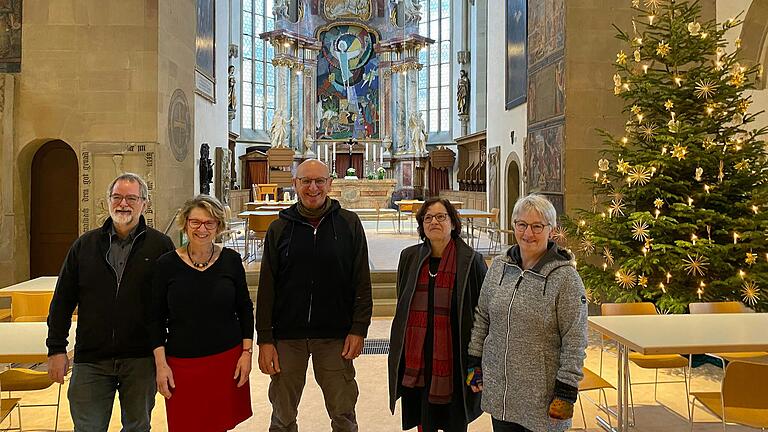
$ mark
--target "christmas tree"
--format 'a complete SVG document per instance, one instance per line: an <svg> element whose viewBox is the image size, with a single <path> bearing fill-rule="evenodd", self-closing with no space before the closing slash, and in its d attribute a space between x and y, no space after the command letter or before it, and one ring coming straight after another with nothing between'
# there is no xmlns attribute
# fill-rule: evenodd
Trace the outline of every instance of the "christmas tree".
<svg viewBox="0 0 768 432"><path fill-rule="evenodd" d="M628 120L622 134L601 131L606 147L593 178L586 180L593 184L592 208L580 210L553 234L558 243L568 243L579 256L579 270L595 302L653 301L662 312L683 313L690 302L740 300L760 311L768 309L768 294L760 289L768 286L768 177L765 144L761 139L767 128L756 130L749 127L759 113L750 112L751 97L744 94L759 76L759 66L747 67L739 63L739 39L730 53L724 36L742 23L737 17L720 24L713 21L701 22L699 2L661 0L631 0L635 11L631 32L618 29L617 37L627 45L615 58L614 93L623 99Z"/></svg>

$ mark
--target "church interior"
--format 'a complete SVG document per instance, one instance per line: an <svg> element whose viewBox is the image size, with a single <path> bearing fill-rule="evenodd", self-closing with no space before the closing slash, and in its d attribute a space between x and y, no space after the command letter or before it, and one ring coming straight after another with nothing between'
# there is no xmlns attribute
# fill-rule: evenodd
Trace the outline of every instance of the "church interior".
<svg viewBox="0 0 768 432"><path fill-rule="evenodd" d="M228 227L220 241L242 255L251 298L256 299L264 234L279 212L297 201L293 180L298 165L309 158L325 162L333 179L329 195L361 218L368 239L375 314L363 354L356 362L361 392L356 411L361 431L401 431L399 413L389 414L385 389L389 330L397 301L397 267L401 249L419 243L414 217L426 198L445 197L460 210L467 242L490 261L515 242L513 211L516 200L533 192L547 197L561 217L596 205L591 178L600 179L607 141L601 131L621 135L634 116L619 95L624 84L617 78L617 53L631 52L617 35L617 28L631 32L640 8L651 8L657 0L0 0L0 215L0 288L40 281L51 293L69 247L81 235L102 225L109 216L108 184L120 173L135 172L146 180L149 193L145 222L181 245L186 239L173 222L184 202L198 193L214 196L227 206ZM768 91L762 65L768 64L768 0L698 0L702 22L725 22L735 17L742 23L723 35L723 50L738 50L741 64L756 68L754 85L743 92L750 101L745 116L768 110ZM689 431L687 383L634 388L633 430L639 431ZM581 393L572 424L575 429L602 430L597 418L618 404L616 349L607 348L603 365L603 335L591 331L585 366L602 373L606 386ZM72 430L65 385L20 394L25 403L58 403L60 407L22 408L23 430ZM268 378L255 367L249 376L254 415L234 430L265 430L269 422ZM303 430L322 431L330 428L321 393L310 376L298 417ZM707 363L691 371L690 389L719 391L725 368ZM632 381L681 380L679 371L632 369ZM703 410L695 411L696 430L721 430L720 417ZM11 296L0 289L0 325L11 325ZM153 430L168 430L160 394L152 418ZM30 365L28 359L5 356L0 348L0 370ZM491 431L491 420L486 414L469 426L469 431ZM755 115L750 129L768 128L768 115ZM15 412L0 424L0 429L19 426ZM118 401L108 430L120 430ZM768 250L754 250L761 260L768 261ZM600 314L598 302L589 305L590 314ZM755 430L745 425L728 426L728 430ZM45 360L31 367L45 371Z"/></svg>

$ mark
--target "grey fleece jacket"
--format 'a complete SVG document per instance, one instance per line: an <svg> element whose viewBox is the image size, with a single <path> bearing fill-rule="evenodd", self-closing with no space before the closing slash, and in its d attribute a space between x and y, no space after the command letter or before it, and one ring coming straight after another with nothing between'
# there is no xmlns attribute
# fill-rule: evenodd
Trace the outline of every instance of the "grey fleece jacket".
<svg viewBox="0 0 768 432"><path fill-rule="evenodd" d="M584 285L573 264L573 255L549 241L549 249L533 269L522 270L518 246L513 246L510 250L494 259L483 283L476 312L469 348L469 355L482 358L483 378L482 409L498 420L517 423L534 432L563 432L571 426L571 420L561 421L548 417L548 407L554 396L556 381L576 389L583 376L582 369L587 343L587 305Z"/></svg>

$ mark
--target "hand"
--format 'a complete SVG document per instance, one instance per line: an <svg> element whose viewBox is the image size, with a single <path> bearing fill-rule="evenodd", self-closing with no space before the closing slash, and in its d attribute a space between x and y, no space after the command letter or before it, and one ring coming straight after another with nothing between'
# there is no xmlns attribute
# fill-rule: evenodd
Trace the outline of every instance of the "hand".
<svg viewBox="0 0 768 432"><path fill-rule="evenodd" d="M252 364L251 353L247 351L243 351L243 352L238 360L235 371L234 379L238 380L237 387L241 387L248 381L250 372L252 368Z"/></svg>
<svg viewBox="0 0 768 432"><path fill-rule="evenodd" d="M258 360L260 371L265 374L272 375L280 373L278 354L274 345L269 343L258 344Z"/></svg>
<svg viewBox="0 0 768 432"><path fill-rule="evenodd" d="M59 354L55 354L48 357L47 364L48 374L51 380L58 383L63 384L65 376L67 372L69 364L69 359L65 353L61 353Z"/></svg>
<svg viewBox="0 0 768 432"><path fill-rule="evenodd" d="M171 390L175 388L175 384L172 371L170 367L167 363L159 365L156 364L156 380L158 392L167 399L171 398L172 394Z"/></svg>
<svg viewBox="0 0 768 432"><path fill-rule="evenodd" d="M469 368L466 381L467 385L470 386L471 390L475 393L481 392L483 389L483 379L482 368L478 366L479 367Z"/></svg>
<svg viewBox="0 0 768 432"><path fill-rule="evenodd" d="M548 409L548 413L549 417L560 420L566 420L573 417L574 404L562 399L554 398L550 404Z"/></svg>
<svg viewBox="0 0 768 432"><path fill-rule="evenodd" d="M344 344L342 355L343 359L351 360L357 358L362 352L363 347L364 343L364 337L357 335L349 334L346 338Z"/></svg>

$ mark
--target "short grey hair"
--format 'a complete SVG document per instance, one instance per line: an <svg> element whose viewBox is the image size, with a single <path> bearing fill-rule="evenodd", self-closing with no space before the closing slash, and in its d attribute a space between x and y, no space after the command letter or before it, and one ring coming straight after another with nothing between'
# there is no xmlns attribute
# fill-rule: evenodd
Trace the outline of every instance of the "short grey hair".
<svg viewBox="0 0 768 432"><path fill-rule="evenodd" d="M545 197L539 194L529 194L529 195L519 198L514 206L512 214L512 219L516 221L520 214L526 211L534 211L540 214L553 229L557 224L557 216L556 211L552 203Z"/></svg>
<svg viewBox="0 0 768 432"><path fill-rule="evenodd" d="M139 191L141 199L148 199L148 188L147 184L142 177L137 174L128 172L124 172L113 180L110 184L107 190L107 197L111 197L115 184L119 181L127 181L133 183L138 183L140 191Z"/></svg>
<svg viewBox="0 0 768 432"><path fill-rule="evenodd" d="M203 194L199 194L185 202L176 220L176 224L180 231L184 232L187 225L190 213L195 208L200 208L207 211L218 223L216 234L222 233L226 226L226 215L224 207L220 201L214 197Z"/></svg>

